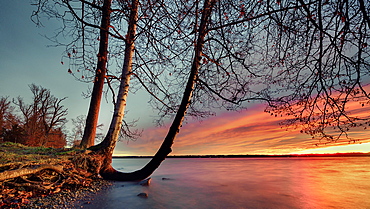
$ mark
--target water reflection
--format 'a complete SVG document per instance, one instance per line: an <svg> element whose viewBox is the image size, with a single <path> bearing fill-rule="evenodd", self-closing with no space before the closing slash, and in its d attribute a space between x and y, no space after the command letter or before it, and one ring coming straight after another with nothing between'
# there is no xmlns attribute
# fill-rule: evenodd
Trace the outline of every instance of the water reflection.
<svg viewBox="0 0 370 209"><path fill-rule="evenodd" d="M112 189L102 193L98 199L91 204L83 207L88 208L226 208L370 208L370 184L368 180L370 172L370 165L367 157L353 158L296 158L210 159L167 159L163 164L152 176L152 184L148 187L143 187L133 183L117 183ZM126 171L138 169L146 163L149 159L114 159L114 166L122 168ZM139 198L135 195L144 191L150 196L146 199ZM166 177L170 180L161 180Z"/></svg>

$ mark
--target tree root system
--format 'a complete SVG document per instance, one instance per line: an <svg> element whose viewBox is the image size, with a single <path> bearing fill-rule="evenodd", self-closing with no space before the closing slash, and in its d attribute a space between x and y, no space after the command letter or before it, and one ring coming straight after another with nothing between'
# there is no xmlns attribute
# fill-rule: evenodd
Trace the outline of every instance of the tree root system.
<svg viewBox="0 0 370 209"><path fill-rule="evenodd" d="M13 162L8 162L0 165L0 208L18 208L28 204L33 197L43 197L63 191L74 191L81 188L90 187L95 180L100 179L97 171L99 167L98 159L95 157L83 152L75 152L62 157L50 157L46 164L44 160L39 161Z"/></svg>

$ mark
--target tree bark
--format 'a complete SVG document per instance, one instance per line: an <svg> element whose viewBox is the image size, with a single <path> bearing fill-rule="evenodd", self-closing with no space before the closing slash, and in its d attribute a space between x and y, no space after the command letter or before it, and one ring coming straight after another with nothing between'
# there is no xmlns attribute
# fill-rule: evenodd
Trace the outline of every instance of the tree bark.
<svg viewBox="0 0 370 209"><path fill-rule="evenodd" d="M116 145L121 127L125 109L127 103L127 99L132 71L132 61L134 53L134 39L135 39L138 14L138 8L139 4L138 0L132 0L130 18L129 16L128 31L126 36L125 45L125 49L124 62L122 70L120 85L116 103L114 109L114 111L109 129L105 138L100 144L90 149L97 150L100 154L104 156L101 171L107 170L111 163L113 151Z"/></svg>
<svg viewBox="0 0 370 209"><path fill-rule="evenodd" d="M124 181L138 181L149 177L160 165L172 151L172 146L175 138L179 132L187 110L191 102L193 92L200 67L200 61L202 57L202 51L205 37L207 34L207 27L214 3L215 4L216 0L206 0L204 3L204 7L198 32L197 43L196 43L193 61L187 83L180 106L165 138L160 148L150 162L141 169L130 173L123 173L116 170L111 166L111 156L117 139L112 138L116 136L107 135L106 139L112 142L105 142L104 146L111 146L106 148L109 152L110 156L106 156L106 160L103 164L103 168L100 173L103 178L111 180ZM121 125L116 122L117 126ZM129 87L125 85L123 87ZM123 115L123 111L122 113L119 115Z"/></svg>
<svg viewBox="0 0 370 209"><path fill-rule="evenodd" d="M106 70L108 51L109 28L110 24L110 20L111 6L112 0L104 0L102 8L102 14L100 34L100 39L99 48L98 59L95 77L91 99L88 114L86 119L86 123L83 136L80 147L84 149L94 145L98 120L103 89L106 74Z"/></svg>
<svg viewBox="0 0 370 209"><path fill-rule="evenodd" d="M19 177L21 176L33 174L39 172L39 171L47 169L56 171L60 173L63 171L63 166L59 165L40 165L40 166L33 168L24 168L13 170L8 171L4 171L0 173L0 181L5 181L3 180Z"/></svg>

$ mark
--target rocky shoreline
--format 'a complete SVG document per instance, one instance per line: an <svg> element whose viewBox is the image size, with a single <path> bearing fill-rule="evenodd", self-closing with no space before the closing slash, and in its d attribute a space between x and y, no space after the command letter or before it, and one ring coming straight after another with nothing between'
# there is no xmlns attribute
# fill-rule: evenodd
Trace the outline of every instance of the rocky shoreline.
<svg viewBox="0 0 370 209"><path fill-rule="evenodd" d="M64 209L79 208L83 208L83 205L87 205L91 203L91 202L99 191L106 189L113 185L113 182L104 180L96 180L88 187L81 187L77 189L73 190L63 190L58 193L46 196L36 197L29 199L29 202L18 205L23 209Z"/></svg>
<svg viewBox="0 0 370 209"><path fill-rule="evenodd" d="M77 200L87 199L94 196L99 191L112 185L112 182L103 180L94 169L95 161L89 161L91 158L85 150L61 149L57 149L41 147L29 147L19 144L7 142L5 143L0 143L0 208L76 208L74 205Z"/></svg>

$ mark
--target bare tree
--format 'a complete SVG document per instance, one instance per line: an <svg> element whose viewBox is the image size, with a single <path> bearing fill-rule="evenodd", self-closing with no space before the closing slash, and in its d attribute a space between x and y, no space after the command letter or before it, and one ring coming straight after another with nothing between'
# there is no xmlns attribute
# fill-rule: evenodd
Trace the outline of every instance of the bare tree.
<svg viewBox="0 0 370 209"><path fill-rule="evenodd" d="M213 109L221 107L231 110L245 107L246 101L264 101L268 103L266 111L277 116L286 115L289 119L282 125L291 125L301 128L303 133L310 134L321 139L328 139L324 142L334 142L344 135L348 138L347 131L356 128L366 129L370 116L360 115L353 111L349 111L347 107L350 102L358 102L358 107L367 106L369 97L368 91L369 69L369 36L367 32L369 25L369 4L361 0L347 1L317 1L264 1L252 2L219 1L216 10L202 54L202 66L190 108L189 115L200 117L214 114ZM147 36L162 37L171 34L175 41L165 45L154 46L160 41L151 41L151 47L139 47L145 54L156 53L160 55L156 61L146 61L146 64L141 64L137 73L159 100L155 99L154 107L161 110L162 116L174 115L177 106L173 101L179 101L179 87L186 73L179 66L186 66L188 44L184 44L180 41L191 43L192 26L198 22L183 18L176 26L179 35L168 33L155 34L155 30L146 30ZM196 4L184 6L185 11L179 10L179 17L188 15L196 16L189 8L196 7ZM172 50L180 53L166 54L159 52ZM155 64L162 65L166 63L172 67L155 67ZM168 25L178 23L169 17ZM184 47L179 47L176 42L181 43ZM172 62L166 62L162 60L177 60ZM189 27L182 27L182 23ZM149 71L153 73L144 74Z"/></svg>
<svg viewBox="0 0 370 209"><path fill-rule="evenodd" d="M110 0L98 1L88 1L84 0L74 1L65 0L61 1L51 0L34 0L33 4L37 7L32 16L32 18L36 24L41 25L40 16L45 15L50 18L55 18L62 21L62 26L53 37L48 37L59 46L66 46L66 51L61 63L64 64L66 59L68 59L69 65L68 72L74 76L77 80L85 82L93 82L93 88L88 94L90 101L84 132L81 142L81 148L86 148L94 145L94 143L100 110L100 104L102 99L104 88L104 84L108 84L109 88L115 97L113 82L120 79L115 72L116 65L121 66L120 59L122 55L122 50L120 46L124 44L125 38L122 34L126 33L126 28L122 26L127 16L130 9L129 3L125 1L114 1ZM123 121L126 125L122 130L122 135L127 138L134 138L141 134L137 131L131 131L133 124ZM64 40L61 43L60 39ZM112 102L115 102L113 97ZM62 44L66 42L69 44Z"/></svg>
<svg viewBox="0 0 370 209"><path fill-rule="evenodd" d="M17 124L19 124L19 121L17 116L15 115L14 110L15 109L10 100L9 97L2 97L4 96L0 97L0 128L1 126L0 133L0 141L5 141L3 140L9 137L6 137L7 133L11 130L16 131L14 130L18 128Z"/></svg>
<svg viewBox="0 0 370 209"><path fill-rule="evenodd" d="M67 109L61 103L67 98L65 97L60 99L53 96L49 90L34 84L29 85L29 86L33 96L32 102L29 104L25 103L24 99L20 97L13 101L19 108L21 115L23 123L23 130L24 128L27 140L26 144L34 146L45 146L48 142L50 135L60 135L59 140L65 140L61 134L60 127L61 129L66 122Z"/></svg>
<svg viewBox="0 0 370 209"><path fill-rule="evenodd" d="M86 116L84 115L80 115L73 119L72 120L72 126L73 124L72 132L69 137L69 143L70 145L75 147L79 147L81 143L81 140L83 136L86 124ZM103 137L103 133L97 131L102 131L103 124L98 124L97 126L97 130L95 137L95 142L101 142Z"/></svg>
<svg viewBox="0 0 370 209"><path fill-rule="evenodd" d="M367 108L369 101L368 84L369 86L370 53L368 45L370 21L368 16L369 10L369 3L361 0L347 1L305 1L301 0L296 2L283 1L278 5L270 5L270 8L287 7L292 4L302 4L298 9L271 15L264 31L267 43L264 48L264 54L260 54L266 62L265 69L269 76L270 88L263 93L271 99L275 100L267 110L270 114L285 115L291 118L284 125L292 125L301 128L302 132L317 138L324 143L335 142L342 137L355 141L348 135L348 131L356 128L366 129L370 121L370 115L360 115L349 108L349 104L357 103L357 108Z"/></svg>
<svg viewBox="0 0 370 209"><path fill-rule="evenodd" d="M4 128L5 129L9 129L15 119L14 111L14 107L10 104L12 104L10 99L9 101L9 97L1 97L0 100L0 127Z"/></svg>
<svg viewBox="0 0 370 209"><path fill-rule="evenodd" d="M91 95L85 129L80 145L83 149L93 145L95 138L98 119L106 74L106 69L108 58L108 41L110 21L110 11L111 0L102 2L92 3L85 1L74 2L70 1L57 1L39 0L34 2L37 7L32 16L35 23L40 24L40 13L45 14L53 18L57 18L63 21L63 26L57 34L57 35L51 39L59 45L64 45L57 40L62 36L66 36L66 32L72 37L69 44L66 45L66 54L64 57L69 60L69 67L68 72L75 76L78 80L85 81L89 81L94 83ZM93 66L96 61L96 67ZM95 43L97 39L99 43ZM98 44L98 49L95 48ZM62 59L62 64L65 64Z"/></svg>
<svg viewBox="0 0 370 209"><path fill-rule="evenodd" d="M86 116L84 115L80 115L73 119L72 118L72 123L73 127L72 132L71 134L69 143L73 146L77 147L80 145L82 137L83 137L83 132L85 128L86 120Z"/></svg>
<svg viewBox="0 0 370 209"><path fill-rule="evenodd" d="M179 131L185 116L187 110L191 102L193 90L194 90L200 66L201 57L205 38L207 34L207 27L212 10L215 0L206 0L201 13L200 24L197 28L198 33L195 46L194 47L194 54L193 61L188 79L180 105L172 124L160 148L150 162L140 170L130 173L123 173L116 170L111 166L112 154L117 141L125 106L128 93L129 84L132 73L132 64L134 49L134 39L136 32L136 24L138 13L138 8L139 4L138 0L133 0L131 6L131 11L126 42L126 49L124 66L122 70L122 76L120 90L117 97L117 101L110 128L103 142L92 149L97 151L103 158L100 173L105 179L130 181L143 179L151 175L172 150L171 148L174 140Z"/></svg>

